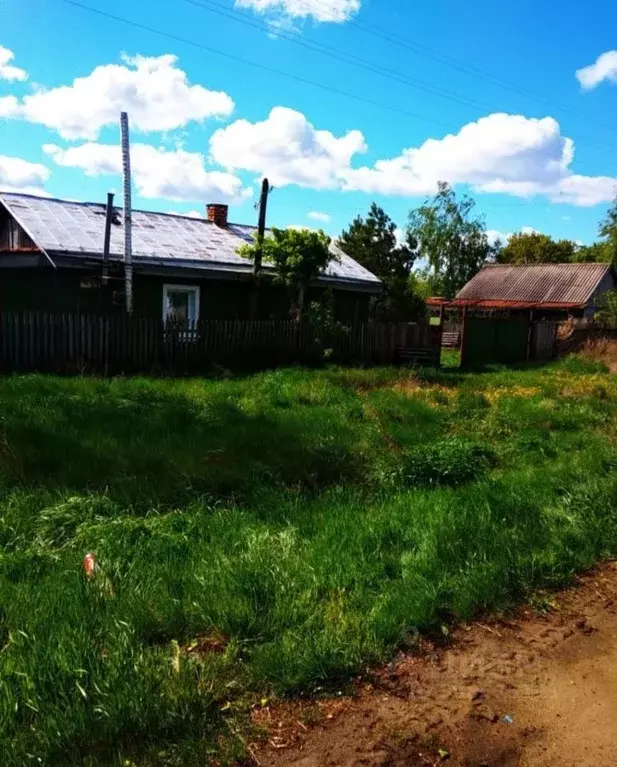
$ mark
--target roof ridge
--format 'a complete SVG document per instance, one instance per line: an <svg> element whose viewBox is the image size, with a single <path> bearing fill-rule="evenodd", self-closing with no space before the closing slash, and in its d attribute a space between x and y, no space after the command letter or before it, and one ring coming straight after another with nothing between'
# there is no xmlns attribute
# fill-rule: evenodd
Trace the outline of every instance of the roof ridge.
<svg viewBox="0 0 617 767"><path fill-rule="evenodd" d="M527 264L505 263L496 263L486 264L482 267L483 269L494 268L531 268L551 266L552 267L573 267L581 268L595 266L601 266L610 268L611 264L606 262L541 262L537 263Z"/></svg>
<svg viewBox="0 0 617 767"><path fill-rule="evenodd" d="M105 202L81 201L57 197L10 191L0 189L0 196L20 197L23 198L40 200L50 202L54 202L77 205L83 206L94 205L101 205L105 208Z"/></svg>
<svg viewBox="0 0 617 767"><path fill-rule="evenodd" d="M57 197L30 194L17 192L7 191L0 189L0 197L6 196L39 200L47 202L75 205L82 207L91 207L96 206L106 209L106 202L90 201L82 201ZM213 222L204 217L202 218L188 215L180 212L160 211L137 208L133 207L131 213L142 213L150 215L157 215L183 218L195 221L201 221L211 225L215 222ZM123 211L123 205L114 205L114 210ZM251 226L246 224L235 224L241 226Z"/></svg>

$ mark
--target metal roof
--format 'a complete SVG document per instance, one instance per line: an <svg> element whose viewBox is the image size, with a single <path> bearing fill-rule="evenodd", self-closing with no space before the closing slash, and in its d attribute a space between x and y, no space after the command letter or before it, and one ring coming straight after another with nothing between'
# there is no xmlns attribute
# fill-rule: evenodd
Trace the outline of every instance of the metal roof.
<svg viewBox="0 0 617 767"><path fill-rule="evenodd" d="M132 215L133 227L133 259L136 266L153 264L226 271L250 272L252 264L236 252L240 246L253 241L255 227L230 223L227 228L222 228L209 221L180 215L134 210ZM106 204L77 202L22 194L0 192L0 200L41 250L51 257L55 255L102 258ZM379 290L380 280L333 244L330 251L338 258L330 263L322 277L334 283L362 286L366 289ZM124 246L121 208L114 208L116 224L112 225L110 257L115 260L123 260Z"/></svg>
<svg viewBox="0 0 617 767"><path fill-rule="evenodd" d="M551 308L584 306L588 303L601 282L611 270L610 264L590 263L575 264L496 265L486 266L464 286L452 303L460 306L467 305L514 308L546 307Z"/></svg>

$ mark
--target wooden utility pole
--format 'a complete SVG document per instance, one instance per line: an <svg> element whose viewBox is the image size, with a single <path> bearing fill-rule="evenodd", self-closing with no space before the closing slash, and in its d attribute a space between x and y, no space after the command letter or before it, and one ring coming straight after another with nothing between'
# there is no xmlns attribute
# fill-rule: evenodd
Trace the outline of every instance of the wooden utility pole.
<svg viewBox="0 0 617 767"><path fill-rule="evenodd" d="M258 248L255 257L253 270L255 279L258 280L262 264L262 246L265 235L266 223L267 205L270 188L268 178L263 178L259 207L258 230Z"/></svg>
<svg viewBox="0 0 617 767"><path fill-rule="evenodd" d="M125 277L125 306L127 314L132 314L133 308L133 277L132 254L132 210L131 187L130 143L128 113L121 112L121 136L123 179L124 205L124 255Z"/></svg>
<svg viewBox="0 0 617 767"><path fill-rule="evenodd" d="M106 216L105 221L103 259L102 284L105 286L108 284L109 276L110 240L111 238L111 229L114 212L113 207L114 197L114 193L109 192L107 195Z"/></svg>
<svg viewBox="0 0 617 767"><path fill-rule="evenodd" d="M259 207L258 226L257 235L257 248L255 254L253 269L253 277L254 281L251 299L250 316L252 320L257 319L259 299L259 287L262 264L262 248L265 235L268 197L270 192L270 187L268 179L263 178Z"/></svg>

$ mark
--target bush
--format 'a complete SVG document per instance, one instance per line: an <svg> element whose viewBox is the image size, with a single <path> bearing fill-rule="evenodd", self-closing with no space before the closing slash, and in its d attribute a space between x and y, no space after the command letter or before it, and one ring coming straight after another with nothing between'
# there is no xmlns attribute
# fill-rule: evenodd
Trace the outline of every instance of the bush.
<svg viewBox="0 0 617 767"><path fill-rule="evenodd" d="M419 447L407 453L404 465L404 478L409 485L428 486L439 486L444 485L455 486L476 479L488 469L494 462L494 454L487 448L459 437L452 437L427 446Z"/></svg>

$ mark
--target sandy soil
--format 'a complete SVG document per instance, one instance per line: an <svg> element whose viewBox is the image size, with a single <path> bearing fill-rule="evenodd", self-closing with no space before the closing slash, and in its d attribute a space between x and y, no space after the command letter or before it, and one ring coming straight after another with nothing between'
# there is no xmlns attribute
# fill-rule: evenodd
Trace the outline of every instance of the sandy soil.
<svg viewBox="0 0 617 767"><path fill-rule="evenodd" d="M526 608L504 619L478 622L457 629L446 648L423 643L419 652L399 655L368 682L359 680L353 697L310 703L293 703L255 710L254 722L268 730L268 745L252 746L256 762L263 767L415 767L444 764L471 767L522 766L599 767L617 764L617 563L609 563L580 579L575 587L547 598L542 610Z"/></svg>

